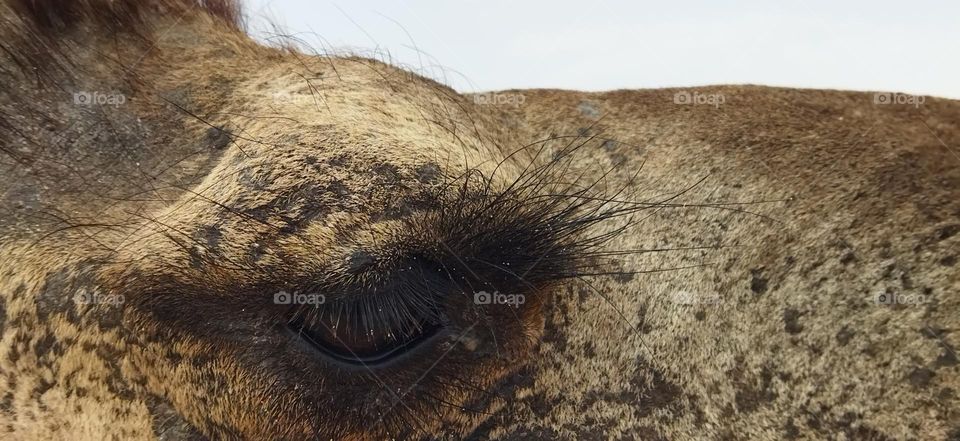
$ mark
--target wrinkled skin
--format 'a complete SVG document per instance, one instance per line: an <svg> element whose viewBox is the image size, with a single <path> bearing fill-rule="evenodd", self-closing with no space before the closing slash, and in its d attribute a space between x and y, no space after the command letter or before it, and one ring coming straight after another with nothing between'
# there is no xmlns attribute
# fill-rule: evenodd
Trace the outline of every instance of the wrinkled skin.
<svg viewBox="0 0 960 441"><path fill-rule="evenodd" d="M2 11L0 195L0 431L4 439L377 439L391 438L556 439L956 439L960 436L959 347L960 102L927 97L921 105L877 105L869 93L726 86L688 90L725 97L722 106L674 104L675 90L584 92L545 90L504 91L514 100L474 99L395 67L367 59L318 56L259 46L214 12L188 8L156 12L144 6L135 25L104 27L87 18L48 28L6 5ZM416 277L401 268L443 268L436 281L446 325L435 337L391 364L368 367L335 364L280 329L289 316L272 298L275 293L321 287L330 299ZM522 306L476 305L469 290L479 285L526 296ZM564 220L587 226L567 234L543 219L565 202L586 201ZM124 98L120 104L76 105L73 94L91 91ZM899 304L877 304L877 294L900 296ZM43 47L28 35L55 34Z"/></svg>

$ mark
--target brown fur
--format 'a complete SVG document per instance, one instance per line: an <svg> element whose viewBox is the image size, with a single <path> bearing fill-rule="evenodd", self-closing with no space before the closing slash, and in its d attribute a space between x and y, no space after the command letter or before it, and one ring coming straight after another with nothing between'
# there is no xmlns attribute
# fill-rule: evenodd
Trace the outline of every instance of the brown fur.
<svg viewBox="0 0 960 441"><path fill-rule="evenodd" d="M695 89L727 99L721 107L673 104L674 90L583 92L544 90L503 91L525 97L520 105L493 106L381 62L358 58L313 56L257 45L241 33L236 9L228 2L82 2L61 10L56 2L1 2L0 112L0 431L5 439L366 439L436 437L487 439L952 439L960 435L957 353L960 221L960 103L930 97L920 106L874 105L872 94L734 86ZM268 302L276 289L316 284L343 290L360 283L346 275L354 252L371 253L386 273L413 252L455 267L454 258L487 258L513 244L497 261L509 263L527 250L572 265L542 266L519 282L497 270L471 265L478 277L529 295L528 303L514 311L452 304L456 332L414 361L373 371L339 369L316 361L272 329L282 312ZM537 195L560 189L570 202L594 196L608 202L581 207L605 215L575 236L545 236L546 250L529 241L548 230ZM120 106L77 106L71 95L84 90L125 96ZM886 292L927 297L922 305L877 305L871 297ZM661 252L620 253L614 261L575 246L592 237L607 251L675 249ZM585 267L613 274L565 278L565 271ZM83 304L75 296L122 299L122 303ZM516 190L509 185L526 176L539 184ZM610 206L634 210L613 216Z"/></svg>

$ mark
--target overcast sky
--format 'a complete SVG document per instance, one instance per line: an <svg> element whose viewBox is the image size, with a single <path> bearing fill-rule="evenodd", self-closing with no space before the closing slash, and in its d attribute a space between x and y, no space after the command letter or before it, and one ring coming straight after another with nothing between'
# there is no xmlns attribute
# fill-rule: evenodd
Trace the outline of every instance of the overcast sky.
<svg viewBox="0 0 960 441"><path fill-rule="evenodd" d="M893 91L960 98L960 1L746 1L723 3L715 0L644 2L604 0L573 1L473 0L374 0L370 1L288 0L243 0L253 35L268 39L266 23L272 23L317 48L349 50L368 55L389 53L394 61L464 92L540 87L597 90L745 83L798 87Z"/></svg>

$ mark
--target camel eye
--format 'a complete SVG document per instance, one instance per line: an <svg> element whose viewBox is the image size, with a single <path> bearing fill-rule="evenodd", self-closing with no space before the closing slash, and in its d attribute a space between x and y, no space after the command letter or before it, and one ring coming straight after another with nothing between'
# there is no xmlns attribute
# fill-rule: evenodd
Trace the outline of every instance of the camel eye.
<svg viewBox="0 0 960 441"><path fill-rule="evenodd" d="M439 318L434 314L424 314L412 310L404 312L405 317L390 316L393 312L386 313L372 310L368 305L353 305L347 304L331 308L323 308L313 317L296 317L287 324L287 328L299 338L326 356L344 363L360 365L373 365L387 362L408 352L434 336L442 327Z"/></svg>
<svg viewBox="0 0 960 441"><path fill-rule="evenodd" d="M418 277L401 277L390 282L385 289L363 292L327 301L322 296L306 297L314 303L296 305L286 327L289 332L325 357L339 362L356 365L374 365L388 362L413 350L429 340L443 329L444 318L439 303L442 293L438 285L428 278Z"/></svg>

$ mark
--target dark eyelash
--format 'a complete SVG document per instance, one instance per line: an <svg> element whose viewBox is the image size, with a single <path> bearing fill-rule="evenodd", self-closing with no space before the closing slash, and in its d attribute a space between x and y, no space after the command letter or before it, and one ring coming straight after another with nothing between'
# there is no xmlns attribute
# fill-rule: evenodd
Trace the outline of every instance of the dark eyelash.
<svg viewBox="0 0 960 441"><path fill-rule="evenodd" d="M296 305L294 312L290 317L289 322L299 324L307 327L324 326L328 323L350 326L360 329L369 329L388 330L392 332L401 332L409 336L421 331L425 321L436 324L442 321L438 303L440 293L425 294L414 291L392 293L384 293L348 299L337 299L317 305Z"/></svg>
<svg viewBox="0 0 960 441"><path fill-rule="evenodd" d="M348 289L342 287L323 289L318 287L314 292L322 295L324 302L317 304L298 304L293 307L288 322L297 326L308 327L325 326L330 323L362 329L369 329L402 333L404 338L422 332L425 326L438 325L444 321L441 311L440 303L446 295L460 295L438 265L430 264L421 264L420 259L412 259L417 262L397 271L402 275L404 271L415 271L419 273L398 279L380 287L365 286L359 289L355 287Z"/></svg>

